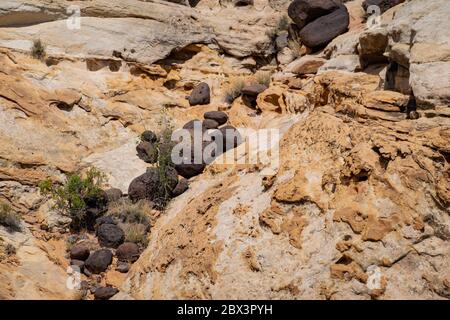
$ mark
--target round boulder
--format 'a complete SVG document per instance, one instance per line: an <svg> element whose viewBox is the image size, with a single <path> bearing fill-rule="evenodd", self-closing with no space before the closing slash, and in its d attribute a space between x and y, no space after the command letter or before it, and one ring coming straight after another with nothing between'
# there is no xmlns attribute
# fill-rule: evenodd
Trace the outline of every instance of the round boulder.
<svg viewBox="0 0 450 320"><path fill-rule="evenodd" d="M159 173L156 168L148 168L146 172L140 176L136 177L131 183L129 187L128 192L129 196L132 201L135 201L143 199L147 199L151 201L157 200L158 195L160 194L161 186L160 177ZM168 168L166 173L166 177L168 182L168 187L171 191L176 186L178 182L178 178L177 171L172 168Z"/></svg>
<svg viewBox="0 0 450 320"><path fill-rule="evenodd" d="M140 159L147 163L154 163L156 162L158 157L158 153L156 148L153 143L152 143L145 141L141 141L136 147L137 154Z"/></svg>
<svg viewBox="0 0 450 320"><path fill-rule="evenodd" d="M144 141L151 143L153 143L157 142L158 139L156 134L153 131L147 130L141 134L141 140Z"/></svg>
<svg viewBox="0 0 450 320"><path fill-rule="evenodd" d="M101 246L111 248L116 248L123 243L125 238L123 230L115 224L106 223L99 226L97 230L97 234L98 240Z"/></svg>
<svg viewBox="0 0 450 320"><path fill-rule="evenodd" d="M112 262L113 255L109 249L101 249L97 251L96 251L89 256L85 263L85 269L89 270L91 273L98 274L107 270L108 267Z"/></svg>
<svg viewBox="0 0 450 320"><path fill-rule="evenodd" d="M312 48L322 47L332 41L333 39L346 31L349 25L349 14L347 9L343 4L338 9L313 21L308 24L298 33L301 40L307 47Z"/></svg>
<svg viewBox="0 0 450 320"><path fill-rule="evenodd" d="M209 104L210 102L210 88L208 84L203 82L196 86L191 93L188 99L191 106L198 105L202 105Z"/></svg>
<svg viewBox="0 0 450 320"><path fill-rule="evenodd" d="M221 125L225 124L228 120L228 116L225 112L219 111L209 111L204 114L204 118L216 121L219 125Z"/></svg>
<svg viewBox="0 0 450 320"><path fill-rule="evenodd" d="M119 261L131 262L135 262L139 257L140 253L139 251L139 247L134 243L130 242L125 242L118 247L116 251L116 255Z"/></svg>
<svg viewBox="0 0 450 320"><path fill-rule="evenodd" d="M118 289L111 286L107 286L105 287L100 287L95 290L94 294L94 298L97 300L108 300L120 291Z"/></svg>
<svg viewBox="0 0 450 320"><path fill-rule="evenodd" d="M73 260L77 260L84 261L89 257L90 253L88 247L82 244L78 244L74 246L73 246L71 250L70 251L70 258Z"/></svg>
<svg viewBox="0 0 450 320"><path fill-rule="evenodd" d="M288 15L297 26L300 29L310 22L311 22L320 17L328 14L334 11L339 7L336 1L330 0L295 0L289 5L288 10Z"/></svg>
<svg viewBox="0 0 450 320"><path fill-rule="evenodd" d="M261 93L267 89L267 86L266 86L262 84L251 84L253 85L248 85L243 88L242 90L242 94L245 95L249 96L256 97Z"/></svg>
<svg viewBox="0 0 450 320"><path fill-rule="evenodd" d="M211 129L217 129L219 127L219 123L215 120L209 119L205 119L202 124L204 128L208 130Z"/></svg>

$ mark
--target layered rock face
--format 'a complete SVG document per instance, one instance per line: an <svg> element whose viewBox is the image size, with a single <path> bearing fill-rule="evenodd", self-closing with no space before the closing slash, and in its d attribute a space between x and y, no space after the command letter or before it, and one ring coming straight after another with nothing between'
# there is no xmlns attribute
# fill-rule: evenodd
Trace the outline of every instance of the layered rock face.
<svg viewBox="0 0 450 320"><path fill-rule="evenodd" d="M69 265L85 268L82 280L98 287L89 299L393 299L448 299L450 295L450 220L449 216L450 194L450 96L449 2L445 0L375 1L260 1L55 1L14 0L0 2L0 202L8 204L21 218L21 231L13 231L0 224L0 299L80 299L78 291L68 289ZM91 232L74 235L67 227L71 219L55 209L38 190L38 183L47 178L63 183L68 175L94 166L106 173L107 198L111 203L131 196L131 200L150 200L162 184L150 148L156 148L159 120L162 114L169 115L174 127L191 130L197 121L203 130L278 129L280 146L270 149L279 156L277 163L221 164L222 159L233 152L242 161L256 145L238 144L185 179L171 171L170 191L175 197L164 211L153 210L143 227L149 229L148 247L137 246L121 228L133 213L121 214L119 223L109 216L96 221L96 240ZM366 25L364 11L372 4L379 5L383 13L376 27ZM37 38L45 45L46 56L40 61L29 55ZM73 4L81 10L80 30L73 19ZM68 248L75 235L80 246ZM288 12L293 21L281 25Z"/></svg>

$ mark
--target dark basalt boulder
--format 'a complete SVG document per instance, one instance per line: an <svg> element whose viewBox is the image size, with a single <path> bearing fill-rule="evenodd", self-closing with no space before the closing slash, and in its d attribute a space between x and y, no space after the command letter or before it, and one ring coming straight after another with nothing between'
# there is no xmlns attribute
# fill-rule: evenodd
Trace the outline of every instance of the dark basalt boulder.
<svg viewBox="0 0 450 320"><path fill-rule="evenodd" d="M98 240L101 246L111 248L116 248L124 242L125 235L122 229L114 224L106 223L99 226L97 230L97 234Z"/></svg>
<svg viewBox="0 0 450 320"><path fill-rule="evenodd" d="M210 89L208 84L203 82L196 86L191 93L188 99L191 106L198 105L202 105L209 104L210 102Z"/></svg>
<svg viewBox="0 0 450 320"><path fill-rule="evenodd" d="M299 36L304 44L308 47L312 48L323 47L331 41L336 37L343 33L347 30L349 23L349 15L348 11L346 7L342 5L340 8L329 14L321 17L308 24L300 31Z"/></svg>
<svg viewBox="0 0 450 320"><path fill-rule="evenodd" d="M145 141L141 141L136 147L137 154L140 159L147 163L156 163L158 156L157 148L153 145L155 144Z"/></svg>
<svg viewBox="0 0 450 320"><path fill-rule="evenodd" d="M100 287L95 290L94 294L94 298L97 300L108 300L120 291L118 289L111 286L107 286L105 287Z"/></svg>
<svg viewBox="0 0 450 320"><path fill-rule="evenodd" d="M288 15L300 29L309 23L320 17L328 14L340 8L336 1L330 0L295 0L289 5L288 10Z"/></svg>
<svg viewBox="0 0 450 320"><path fill-rule="evenodd" d="M153 131L149 130L145 130L141 135L141 139L142 141L146 141L152 143L153 143L157 142L158 138L156 134Z"/></svg>
<svg viewBox="0 0 450 320"><path fill-rule="evenodd" d="M219 111L209 111L204 114L204 118L207 119L215 120L219 125L221 125L225 124L228 120L228 116L225 112Z"/></svg>
<svg viewBox="0 0 450 320"><path fill-rule="evenodd" d="M182 178L183 179L180 179L177 185L172 191L172 196L175 197L176 197L184 193L189 187L188 182L186 179Z"/></svg>
<svg viewBox="0 0 450 320"><path fill-rule="evenodd" d="M194 129L196 123L198 123L197 126L203 126L203 124L201 120L195 119L193 120L192 120L186 123L183 127L183 129L188 129L186 130Z"/></svg>
<svg viewBox="0 0 450 320"><path fill-rule="evenodd" d="M139 248L135 243L131 242L127 242L122 244L118 247L116 251L116 255L119 261L131 262L135 262L139 257L140 253Z"/></svg>
<svg viewBox="0 0 450 320"><path fill-rule="evenodd" d="M253 97L256 97L261 93L267 89L267 86L266 86L262 84L251 84L253 85L248 85L243 88L242 90L242 94L245 95Z"/></svg>
<svg viewBox="0 0 450 320"><path fill-rule="evenodd" d="M108 267L112 262L113 255L109 249L101 249L97 251L96 251L89 256L85 263L85 270L86 272L86 268L90 272L96 274L106 271Z"/></svg>
<svg viewBox="0 0 450 320"><path fill-rule="evenodd" d="M219 123L215 120L209 119L205 119L202 123L203 127L208 130L211 129L217 129L219 127Z"/></svg>
<svg viewBox="0 0 450 320"><path fill-rule="evenodd" d="M84 261L89 257L90 253L90 251L88 247L82 244L78 244L74 246L73 246L71 250L70 251L70 258L73 260L77 260Z"/></svg>
<svg viewBox="0 0 450 320"><path fill-rule="evenodd" d="M103 216L101 217L96 219L96 228L103 224L116 224L112 216Z"/></svg>
<svg viewBox="0 0 450 320"><path fill-rule="evenodd" d="M153 168L148 168L146 172L140 176L136 177L131 183L129 187L128 192L129 196L132 201L135 201L143 199L147 199L151 201L155 201L160 193L161 187L160 177L157 169ZM168 186L171 191L178 184L178 179L176 170L172 168L168 168L166 175L168 179Z"/></svg>

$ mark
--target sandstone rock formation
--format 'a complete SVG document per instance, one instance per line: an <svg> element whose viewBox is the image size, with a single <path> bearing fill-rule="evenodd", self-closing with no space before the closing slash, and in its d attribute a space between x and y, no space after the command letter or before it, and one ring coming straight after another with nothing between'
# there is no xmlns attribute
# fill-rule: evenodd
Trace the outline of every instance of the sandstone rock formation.
<svg viewBox="0 0 450 320"><path fill-rule="evenodd" d="M383 299L449 299L450 112L449 7L448 0L372 1L258 1L119 1L13 0L0 2L0 200L21 217L21 230L14 232L0 224L0 299ZM170 118L174 128L221 131L224 147L206 163L179 166L169 174L169 195L175 197L163 212L151 206L163 184L149 151L157 143L163 115ZM71 174L91 167L97 167L107 175L100 207L87 201L98 236L89 230L74 234L69 228L72 218L59 211L38 189L44 178L61 184ZM280 143L259 151L260 161L244 162L256 147L246 129L278 129ZM374 27L365 24L364 10L373 3L381 6L380 24ZM208 87L208 99L190 104L189 97L200 83ZM29 52L38 37L45 46L45 59L34 59ZM82 270L80 290L67 289L77 266ZM75 5L81 10L81 29L77 29L73 14L67 7ZM284 27L281 18L289 13L297 27ZM267 150L280 161L268 163L261 160ZM267 82L258 78L258 71L271 74ZM242 162L230 163L221 161L232 155ZM137 219L136 229L128 229L131 219ZM234 89L232 103L223 100ZM202 140L202 150L212 143Z"/></svg>

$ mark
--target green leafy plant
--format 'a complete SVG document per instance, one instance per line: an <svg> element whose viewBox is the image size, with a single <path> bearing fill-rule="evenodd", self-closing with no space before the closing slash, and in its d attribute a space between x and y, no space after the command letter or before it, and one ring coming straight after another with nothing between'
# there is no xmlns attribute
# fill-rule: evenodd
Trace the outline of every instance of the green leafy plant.
<svg viewBox="0 0 450 320"><path fill-rule="evenodd" d="M13 231L20 231L21 229L21 221L20 216L13 211L10 205L4 203L0 203L0 225L4 226Z"/></svg>
<svg viewBox="0 0 450 320"><path fill-rule="evenodd" d="M174 130L174 127L170 118L167 113L167 109L164 108L161 113L161 116L158 122L159 128L159 138L156 143L157 157L156 168L158 173L159 181L161 186L155 198L155 204L159 209L164 209L170 200L171 196L171 189L169 173L171 170L175 170L171 155L174 144L172 140L172 134Z"/></svg>
<svg viewBox="0 0 450 320"><path fill-rule="evenodd" d="M238 78L233 81L229 87L225 92L224 97L224 101L229 104L230 104L238 97L242 94L242 90L245 86L245 82L242 78Z"/></svg>
<svg viewBox="0 0 450 320"><path fill-rule="evenodd" d="M55 208L72 218L72 222L71 226L75 229L79 229L85 227L86 211L86 200L90 197L99 197L105 180L105 174L95 168L90 168L83 176L77 173L69 176L64 184L60 185L55 185L49 178L40 182L39 187L41 194L51 196L55 203Z"/></svg>
<svg viewBox="0 0 450 320"><path fill-rule="evenodd" d="M42 60L45 58L46 54L46 50L45 46L42 42L41 39L36 39L33 41L33 45L31 50L31 54L35 59Z"/></svg>

